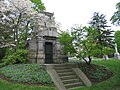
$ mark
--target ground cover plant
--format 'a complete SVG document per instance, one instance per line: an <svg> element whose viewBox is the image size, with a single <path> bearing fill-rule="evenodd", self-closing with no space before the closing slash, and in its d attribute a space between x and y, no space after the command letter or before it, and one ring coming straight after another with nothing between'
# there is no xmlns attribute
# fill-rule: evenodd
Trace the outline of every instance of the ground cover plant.
<svg viewBox="0 0 120 90"><path fill-rule="evenodd" d="M109 78L112 76L112 73L110 69L103 66L99 65L92 64L88 65L85 63L81 63L77 65L79 66L79 67L85 74L90 80L93 84L96 83L107 80Z"/></svg>
<svg viewBox="0 0 120 90"><path fill-rule="evenodd" d="M86 87L75 89L73 90L120 90L120 61L119 60L115 60L111 59L113 60L104 60L100 61L102 60L98 61L93 61L93 64L101 65L106 67L110 69L113 73L112 77L111 77L108 79L104 81L97 83L99 84L94 84L90 87Z"/></svg>
<svg viewBox="0 0 120 90"><path fill-rule="evenodd" d="M43 66L38 64L16 64L14 65L9 65L4 67L0 69L0 73L2 74L1 78L2 77L4 76L8 78L7 80L15 81L18 82L23 83L34 84L38 84L47 85L45 84L50 85L54 84L53 83L49 75L46 71L47 70L44 70Z"/></svg>
<svg viewBox="0 0 120 90"><path fill-rule="evenodd" d="M120 90L120 71L119 73L120 69L120 61L116 60L100 60L98 61L93 61L93 64L92 62L91 66L88 66L89 68L85 67L84 64L81 64L81 67L79 66L81 69L87 76L92 82L94 84L90 87L84 87L76 89L73 90ZM20 84L18 84L14 82L10 82L0 79L0 89L3 90L57 90L56 87L50 84L47 84L48 85L50 86L44 86L47 85L44 83L35 85L35 84L26 85ZM21 68L22 65L20 64L18 65L11 65L4 67L0 69L0 73L6 72L8 70L8 71L10 70L4 68L10 67L13 67L15 71L15 67L16 69L16 70ZM32 69L31 74L33 71L37 71L37 72L33 74L35 74L39 73L39 71L35 69L33 69ZM31 68L27 67L29 66L26 64L25 64L24 65L25 68L29 68L28 70L28 72ZM28 64L33 68L35 67L35 66L31 64ZM90 67L91 67L93 68L91 70ZM49 81L50 80L46 81L48 83ZM16 71L16 72L20 72L18 71L20 70ZM34 65L38 66L37 64ZM39 70L41 67L40 65ZM46 71L43 69L42 69L42 70ZM6 70L6 71L2 71L5 70ZM49 77L45 78L46 79ZM96 67L96 71L95 69ZM13 72L14 74L14 71ZM87 72L89 73L86 73ZM45 74L44 75L45 77Z"/></svg>

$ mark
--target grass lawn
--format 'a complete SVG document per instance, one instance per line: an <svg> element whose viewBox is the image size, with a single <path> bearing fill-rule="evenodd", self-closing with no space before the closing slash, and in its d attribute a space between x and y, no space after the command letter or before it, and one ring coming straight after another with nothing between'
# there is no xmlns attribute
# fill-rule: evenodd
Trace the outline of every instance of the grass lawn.
<svg viewBox="0 0 120 90"><path fill-rule="evenodd" d="M101 82L90 87L86 87L75 89L73 90L120 90L120 60L105 60L107 61L103 60L101 61L93 61L94 64L97 64L105 66L112 70L113 74L113 76L109 79L105 81Z"/></svg>
<svg viewBox="0 0 120 90"><path fill-rule="evenodd" d="M53 87L43 86L33 86L20 84L11 83L0 79L0 90L57 90Z"/></svg>
<svg viewBox="0 0 120 90"><path fill-rule="evenodd" d="M105 81L101 82L97 84L94 84L94 85L90 87L86 87L75 89L73 90L120 90L120 61L116 60L104 60L100 61L93 61L94 64L97 64L105 66L112 70L113 74L113 75L114 76L109 79ZM38 85L40 86L34 85L30 85L18 84L10 82L0 79L0 90L56 90L56 88L52 86L42 86Z"/></svg>

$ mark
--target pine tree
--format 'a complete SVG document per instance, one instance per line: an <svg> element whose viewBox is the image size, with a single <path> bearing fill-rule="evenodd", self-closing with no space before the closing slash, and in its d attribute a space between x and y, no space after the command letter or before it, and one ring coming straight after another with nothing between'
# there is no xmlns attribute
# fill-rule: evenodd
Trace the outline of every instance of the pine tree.
<svg viewBox="0 0 120 90"><path fill-rule="evenodd" d="M111 49L112 49L114 45L113 34L114 31L112 29L108 29L111 27L107 25L107 20L105 19L105 15L104 14L100 14L97 12L95 12L92 18L92 19L89 24L94 28L95 28L98 33L98 34L95 39L96 39L96 44L97 42L98 46L101 50L101 54L106 54L109 52L108 48ZM107 51L108 49L108 52Z"/></svg>

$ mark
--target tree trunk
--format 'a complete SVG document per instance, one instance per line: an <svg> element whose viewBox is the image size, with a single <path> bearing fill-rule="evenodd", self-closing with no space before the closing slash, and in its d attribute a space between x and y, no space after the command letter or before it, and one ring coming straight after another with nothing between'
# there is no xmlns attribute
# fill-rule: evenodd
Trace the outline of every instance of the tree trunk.
<svg viewBox="0 0 120 90"><path fill-rule="evenodd" d="M88 64L89 66L92 60L91 56L88 56L89 62L88 60Z"/></svg>
<svg viewBox="0 0 120 90"><path fill-rule="evenodd" d="M90 64L92 60L91 56L86 57L89 59L87 61L84 57L83 59L86 63L87 65L91 65Z"/></svg>

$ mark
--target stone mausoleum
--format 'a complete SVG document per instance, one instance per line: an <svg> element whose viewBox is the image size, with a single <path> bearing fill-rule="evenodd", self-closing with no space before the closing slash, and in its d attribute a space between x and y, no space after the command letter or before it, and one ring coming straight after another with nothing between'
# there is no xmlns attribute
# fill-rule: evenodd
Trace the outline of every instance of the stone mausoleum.
<svg viewBox="0 0 120 90"><path fill-rule="evenodd" d="M28 44L29 55L29 59L31 63L49 64L54 63L63 63L67 61L67 57L63 54L63 47L58 40L58 34L56 25L54 19L53 15L54 15L53 13L45 12L41 12L40 14L42 18L39 21L37 28L35 30L36 35L30 39L28 43L29 45Z"/></svg>

